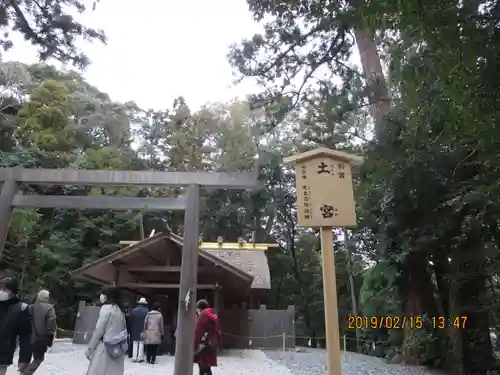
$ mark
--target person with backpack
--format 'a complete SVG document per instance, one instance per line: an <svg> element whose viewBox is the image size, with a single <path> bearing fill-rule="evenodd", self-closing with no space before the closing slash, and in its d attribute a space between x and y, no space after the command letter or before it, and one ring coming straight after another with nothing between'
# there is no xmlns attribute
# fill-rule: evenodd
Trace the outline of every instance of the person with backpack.
<svg viewBox="0 0 500 375"><path fill-rule="evenodd" d="M199 368L199 375L212 375L212 371L211 368L217 366L217 361L218 347L221 340L221 335L218 322L218 318L213 309L211 308L206 300L202 299L197 302L197 310L198 316L195 328L195 355L194 362L198 364Z"/></svg>
<svg viewBox="0 0 500 375"><path fill-rule="evenodd" d="M5 375L9 366L13 364L13 359L17 341L19 341L19 348L18 371L22 374L31 360L31 349L32 327L28 304L22 302L17 295L19 287L16 279L12 277L2 277L0 280L0 375Z"/></svg>
<svg viewBox="0 0 500 375"><path fill-rule="evenodd" d="M120 296L119 291L115 286L104 289L100 297L101 307L97 323L85 355L90 362L87 370L86 375L124 375L124 370L125 358L128 351L128 334L126 324L125 315L120 302Z"/></svg>
<svg viewBox="0 0 500 375"><path fill-rule="evenodd" d="M54 334L55 334L57 329L55 308L49 303L50 295L47 290L41 290L38 294L34 304L30 306L30 312L32 320L32 350L33 360L27 367L23 373L23 375L33 375L44 360L47 349L52 346Z"/></svg>

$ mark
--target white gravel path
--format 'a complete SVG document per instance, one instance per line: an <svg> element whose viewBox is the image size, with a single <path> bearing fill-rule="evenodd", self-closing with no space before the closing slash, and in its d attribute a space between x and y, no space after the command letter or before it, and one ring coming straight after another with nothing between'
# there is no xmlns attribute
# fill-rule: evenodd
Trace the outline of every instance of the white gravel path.
<svg viewBox="0 0 500 375"><path fill-rule="evenodd" d="M213 370L214 375L262 375L266 374L279 375L293 375L291 371L284 366L267 358L263 352L256 350L239 350L237 351L227 351L219 359L219 366ZM60 342L55 344L54 350L46 354L46 358L41 367L37 370L36 375L84 375L87 368L88 362L84 355L85 346L81 345L73 345L67 342ZM125 370L125 375L173 375L174 365L174 358L170 356L159 356L155 365L133 363L127 359ZM7 370L7 375L18 375L17 369L14 365ZM196 367L193 374L197 375L198 371Z"/></svg>
<svg viewBox="0 0 500 375"><path fill-rule="evenodd" d="M219 366L213 370L214 375L325 375L325 350L307 348L300 352L263 351L255 350L239 350L225 351L219 359ZM85 345L74 345L67 341L56 343L52 352L47 353L45 361L35 375L85 375L88 363L84 355ZM425 368L393 365L388 365L381 359L353 353L342 353L342 375L437 375L436 373ZM174 358L170 356L159 356L155 365L133 363L127 359L125 370L125 375L173 375L174 363ZM18 375L16 366L11 366L6 375ZM199 371L195 368L193 374L197 375Z"/></svg>
<svg viewBox="0 0 500 375"><path fill-rule="evenodd" d="M436 372L424 367L416 366L390 365L383 359L355 353L347 352L342 352L341 359L342 375L440 375ZM300 352L290 351L285 352L279 351L265 351L267 357L286 367L291 371L293 375L324 375L326 367L326 355L325 350L321 349L303 348Z"/></svg>

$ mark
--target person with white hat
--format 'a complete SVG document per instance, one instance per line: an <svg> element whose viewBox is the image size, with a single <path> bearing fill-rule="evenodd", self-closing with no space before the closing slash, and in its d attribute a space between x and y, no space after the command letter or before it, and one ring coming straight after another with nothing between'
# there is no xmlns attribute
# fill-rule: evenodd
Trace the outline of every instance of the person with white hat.
<svg viewBox="0 0 500 375"><path fill-rule="evenodd" d="M147 300L143 297L139 299L136 307L132 311L130 319L130 334L131 340L133 344L133 355L132 362L144 362L144 325L146 316L149 312Z"/></svg>

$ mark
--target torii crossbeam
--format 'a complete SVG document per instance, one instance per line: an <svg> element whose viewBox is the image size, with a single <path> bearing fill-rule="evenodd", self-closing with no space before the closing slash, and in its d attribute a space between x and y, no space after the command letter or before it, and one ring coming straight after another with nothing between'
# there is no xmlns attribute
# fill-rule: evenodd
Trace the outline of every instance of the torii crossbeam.
<svg viewBox="0 0 500 375"><path fill-rule="evenodd" d="M199 216L200 186L228 189L255 189L260 187L256 172L230 173L200 172L162 172L140 171L113 171L91 170L0 168L0 181L3 185L0 195L0 256L4 246L9 227L13 207L57 207L77 209L148 209L175 210L185 210L184 227L184 243L182 258L179 294L178 332L177 337L174 375L192 375L193 370L195 311L198 261ZM120 186L188 186L185 198L80 197L23 195L17 195L19 184L30 184Z"/></svg>

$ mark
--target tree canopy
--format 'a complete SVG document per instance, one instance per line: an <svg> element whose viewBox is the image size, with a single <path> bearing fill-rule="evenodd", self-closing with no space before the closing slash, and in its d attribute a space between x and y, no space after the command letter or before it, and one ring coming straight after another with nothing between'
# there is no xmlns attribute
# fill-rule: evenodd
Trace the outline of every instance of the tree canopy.
<svg viewBox="0 0 500 375"><path fill-rule="evenodd" d="M6 50L14 47L11 36L12 32L19 32L25 40L36 46L40 60L44 61L51 57L64 62L68 62L78 67L83 68L89 64L89 59L83 51L79 50L76 44L80 40L98 40L104 43L107 40L103 31L87 27L75 19L75 13L83 14L86 10L85 1L73 0L27 0L15 1L4 1L0 8L0 27L4 33L0 41L0 47ZM99 0L94 0L92 4L93 11Z"/></svg>
<svg viewBox="0 0 500 375"><path fill-rule="evenodd" d="M498 35L499 3L493 1L404 3L381 0L367 2L289 1L273 2L256 0L247 2L256 19L265 21L265 33L254 36L233 47L230 58L243 77L257 76L264 86L259 102L267 103L286 96L288 105L282 116L296 116L304 136L317 144L335 148L360 148L367 158L357 185L359 228L352 234L356 244L355 252L361 252L378 264L364 277L360 298L362 310L368 313L391 314L398 310L407 316L469 317L466 329L451 327L441 330L429 325L425 335L407 330L389 346L403 354L407 362L440 364L451 369L453 374L484 374L496 367L489 332L496 328L498 240L498 211L495 197L498 184L496 158L499 135L495 131L498 120ZM377 296L388 288L399 295L392 305L381 305ZM349 145L345 136L363 136L371 128L376 139ZM362 73L351 62L355 50L359 53Z"/></svg>
<svg viewBox="0 0 500 375"><path fill-rule="evenodd" d="M269 255L272 283L268 305L270 309L296 305L298 335L312 338L312 345L320 344L325 330L319 241L315 231L297 227L294 171L282 165L282 157L321 146L363 154L366 163L354 173L358 229L338 230L335 246L340 325L351 349L408 363L440 366L455 375L492 374L498 371L496 350L490 336L499 329L500 231L498 148L500 144L499 119L499 2L489 1L402 2L387 0L332 2L328 1L284 1L248 0L253 17L265 25L263 33L252 36L231 47L229 59L242 78L257 77L262 86L262 93L244 100L208 105L195 111L181 96L161 111L142 108L132 102L119 103L89 84L77 71L59 71L45 64L1 63L0 166L103 169L239 171L259 169L265 187L257 192L203 191L200 228L206 242L221 236L231 242L240 237L279 244L279 250ZM69 271L118 249L119 240L139 237L139 213L48 209L15 210L6 250L1 259L4 265L24 275L23 290L32 294L41 284L52 291L65 325L70 328L78 300L95 298L95 289L69 278ZM19 7L41 37L30 40L39 46L41 58L52 56L81 66L88 61L54 30L66 2L53 2L48 14L29 1L7 5L4 26L30 35L15 7ZM180 189L164 188L135 189L22 186L26 193L97 195L118 193L133 196L172 196L180 193ZM424 329L348 329L344 321L350 315L424 317ZM182 216L170 213L143 213L145 230L170 228L177 233L182 233ZM64 29L72 35L104 40L103 34L75 25ZM453 323L457 317L467 317L465 327ZM360 68L352 61L359 54ZM451 324L439 324L439 316Z"/></svg>

